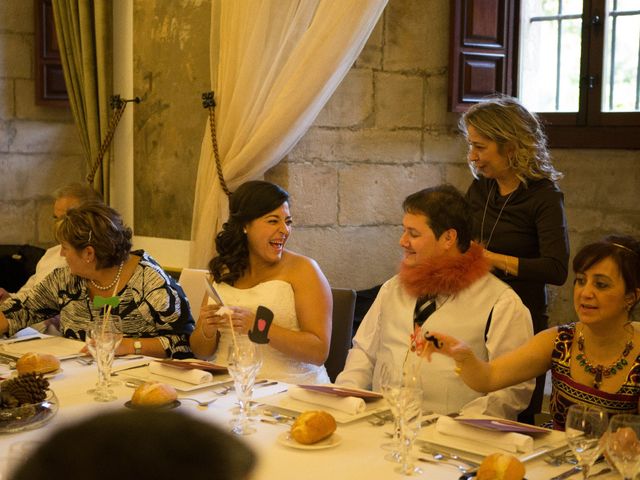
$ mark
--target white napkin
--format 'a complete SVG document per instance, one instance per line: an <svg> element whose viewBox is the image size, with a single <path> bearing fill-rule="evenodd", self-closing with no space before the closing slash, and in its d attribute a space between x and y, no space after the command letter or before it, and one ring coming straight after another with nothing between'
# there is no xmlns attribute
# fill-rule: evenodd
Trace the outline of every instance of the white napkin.
<svg viewBox="0 0 640 480"><path fill-rule="evenodd" d="M290 386L288 390L288 394L292 399L330 408L349 414L355 415L364 411L366 407L365 401L360 398L351 396L345 397L341 397L334 395L306 390L296 386Z"/></svg>
<svg viewBox="0 0 640 480"><path fill-rule="evenodd" d="M495 447L514 453L528 453L532 451L534 445L533 438L527 435L513 432L497 432L481 429L473 426L461 424L454 419L446 416L440 416L436 424L436 431L444 435L453 436Z"/></svg>
<svg viewBox="0 0 640 480"><path fill-rule="evenodd" d="M192 384L201 384L211 382L213 381L212 373L197 369L184 369L162 364L158 362L151 362L148 367L150 372L154 374L171 378Z"/></svg>

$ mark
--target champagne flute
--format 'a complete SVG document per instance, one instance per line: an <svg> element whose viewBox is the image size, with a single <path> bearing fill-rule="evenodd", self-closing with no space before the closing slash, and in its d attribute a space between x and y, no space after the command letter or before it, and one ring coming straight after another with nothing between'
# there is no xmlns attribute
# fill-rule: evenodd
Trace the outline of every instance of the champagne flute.
<svg viewBox="0 0 640 480"><path fill-rule="evenodd" d="M391 452L384 456L385 460L396 462L401 462L401 452L400 433L401 431L399 413L399 397L402 384L402 371L394 367L393 362L386 362L381 365L379 377L380 388L384 398L388 404L394 420L394 429L392 442L382 444L382 448L391 449Z"/></svg>
<svg viewBox="0 0 640 480"><path fill-rule="evenodd" d="M611 420L605 442L605 447L608 459L613 463L615 467L625 480L632 480L640 468L640 415L626 414L617 414Z"/></svg>
<svg viewBox="0 0 640 480"><path fill-rule="evenodd" d="M422 390L419 388L403 386L400 390L398 399L400 426L401 454L401 464L394 470L404 475L421 474L422 470L413 464L412 449L414 441L420 431L421 425L422 399Z"/></svg>
<svg viewBox="0 0 640 480"><path fill-rule="evenodd" d="M114 359L115 353L123 337L122 327L122 323L120 318L116 316L104 316L106 317L95 319L86 335L92 339L89 341L94 342L96 363L98 370L98 383L95 392L94 400L101 402L109 402L117 398L109 388L109 384L112 364Z"/></svg>
<svg viewBox="0 0 640 480"><path fill-rule="evenodd" d="M236 342L229 346L228 357L228 369L229 373L233 379L234 385L240 408L238 418L234 423L231 432L241 435L248 435L257 431L251 425L249 419L249 410L255 379L258 372L262 365L261 353L258 347L245 335L236 335Z"/></svg>
<svg viewBox="0 0 640 480"><path fill-rule="evenodd" d="M573 405L568 408L565 426L565 432L569 447L572 449L582 469L583 480L587 480L590 468L602 451L600 440L607 428L608 421L608 417L606 412L594 406L582 405Z"/></svg>

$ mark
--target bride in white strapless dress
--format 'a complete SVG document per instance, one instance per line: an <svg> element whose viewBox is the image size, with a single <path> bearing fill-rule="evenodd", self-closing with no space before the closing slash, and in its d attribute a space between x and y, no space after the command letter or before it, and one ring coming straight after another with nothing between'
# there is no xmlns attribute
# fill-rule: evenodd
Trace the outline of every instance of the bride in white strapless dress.
<svg viewBox="0 0 640 480"><path fill-rule="evenodd" d="M229 321L236 333L247 334L254 326L257 307L261 305L271 310L274 316L268 335L269 343L262 347L263 365L260 376L292 383L329 383L329 378L324 366L330 347L332 299L330 287L322 271L314 260L284 249L291 232L292 221L288 201L288 193L272 183L261 181L250 181L240 186L230 197L229 218L216 238L216 249L218 253L209 264L218 291L225 305L230 311L229 315L218 315L218 304L205 304L201 307L197 326L190 339L191 350L198 358L215 359L216 363L225 364L229 348L233 341Z"/></svg>
<svg viewBox="0 0 640 480"><path fill-rule="evenodd" d="M243 289L236 288L224 283L215 284L216 289L226 304L242 306L254 311L261 305L270 309L274 315L273 324L294 331L300 331L295 310L295 299L293 289L289 283L281 280L271 280L259 284L251 288ZM330 381L324 366L318 366L306 362L296 361L267 344L262 347L263 365L259 373L260 377L278 380L293 384L308 383L326 383ZM226 365L228 352L233 340L229 329L221 329L218 347L213 360L216 364Z"/></svg>

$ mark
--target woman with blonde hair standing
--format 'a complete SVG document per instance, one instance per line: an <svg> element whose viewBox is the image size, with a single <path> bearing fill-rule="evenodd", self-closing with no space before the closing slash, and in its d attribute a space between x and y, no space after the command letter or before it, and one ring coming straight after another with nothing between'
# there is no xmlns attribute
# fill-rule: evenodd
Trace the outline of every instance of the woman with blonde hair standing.
<svg viewBox="0 0 640 480"><path fill-rule="evenodd" d="M485 256L492 262L494 274L511 286L531 312L535 334L547 328L547 301L546 284L563 285L567 277L569 254L569 246L563 194L555 182L563 176L553 166L542 126L538 118L515 99L507 96L487 99L471 107L461 118L460 125L469 145L468 160L474 179L466 194L474 215L474 238L485 247ZM538 381L529 409L521 414L520 420L532 423L534 414L541 410L544 382L543 376Z"/></svg>

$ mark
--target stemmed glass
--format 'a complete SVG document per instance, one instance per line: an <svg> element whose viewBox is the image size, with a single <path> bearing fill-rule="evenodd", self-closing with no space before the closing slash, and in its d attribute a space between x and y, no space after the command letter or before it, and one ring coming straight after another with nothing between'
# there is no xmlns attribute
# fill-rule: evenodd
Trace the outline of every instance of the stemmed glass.
<svg viewBox="0 0 640 480"><path fill-rule="evenodd" d="M236 335L236 342L229 346L228 357L228 370L234 382L235 389L239 404L239 409L238 418L233 420L232 432L241 435L248 435L257 431L251 424L249 417L249 410L255 379L258 372L262 365L262 360L259 348L245 335Z"/></svg>
<svg viewBox="0 0 640 480"><path fill-rule="evenodd" d="M116 316L108 316L95 319L86 334L86 341L88 349L95 359L98 371L98 382L94 391L94 400L101 402L109 402L117 398L109 387L112 366L116 350L123 338L122 325L121 319Z"/></svg>
<svg viewBox="0 0 640 480"><path fill-rule="evenodd" d="M587 479L590 468L602 451L600 440L607 428L608 421L608 417L606 412L596 407L584 405L573 405L568 408L565 426L565 432L569 447L572 449L582 469L582 473L583 479Z"/></svg>
<svg viewBox="0 0 640 480"><path fill-rule="evenodd" d="M383 444L382 448L390 448L392 451L383 457L388 461L397 462L401 461L400 427L399 406L399 400L400 390L402 386L402 371L395 368L392 363L384 363L381 365L379 378L380 382L380 388L384 398L388 404L394 420L394 429L392 442Z"/></svg>
<svg viewBox="0 0 640 480"><path fill-rule="evenodd" d="M404 475L421 474L422 470L416 467L413 463L413 459L411 453L413 443L419 432L421 427L422 397L422 390L419 388L405 386L400 388L398 399L401 449L401 464L394 470Z"/></svg>
<svg viewBox="0 0 640 480"><path fill-rule="evenodd" d="M612 462L620 474L627 480L633 479L640 467L640 415L624 414L619 414L614 416L611 420L606 438L605 445L608 459Z"/></svg>

